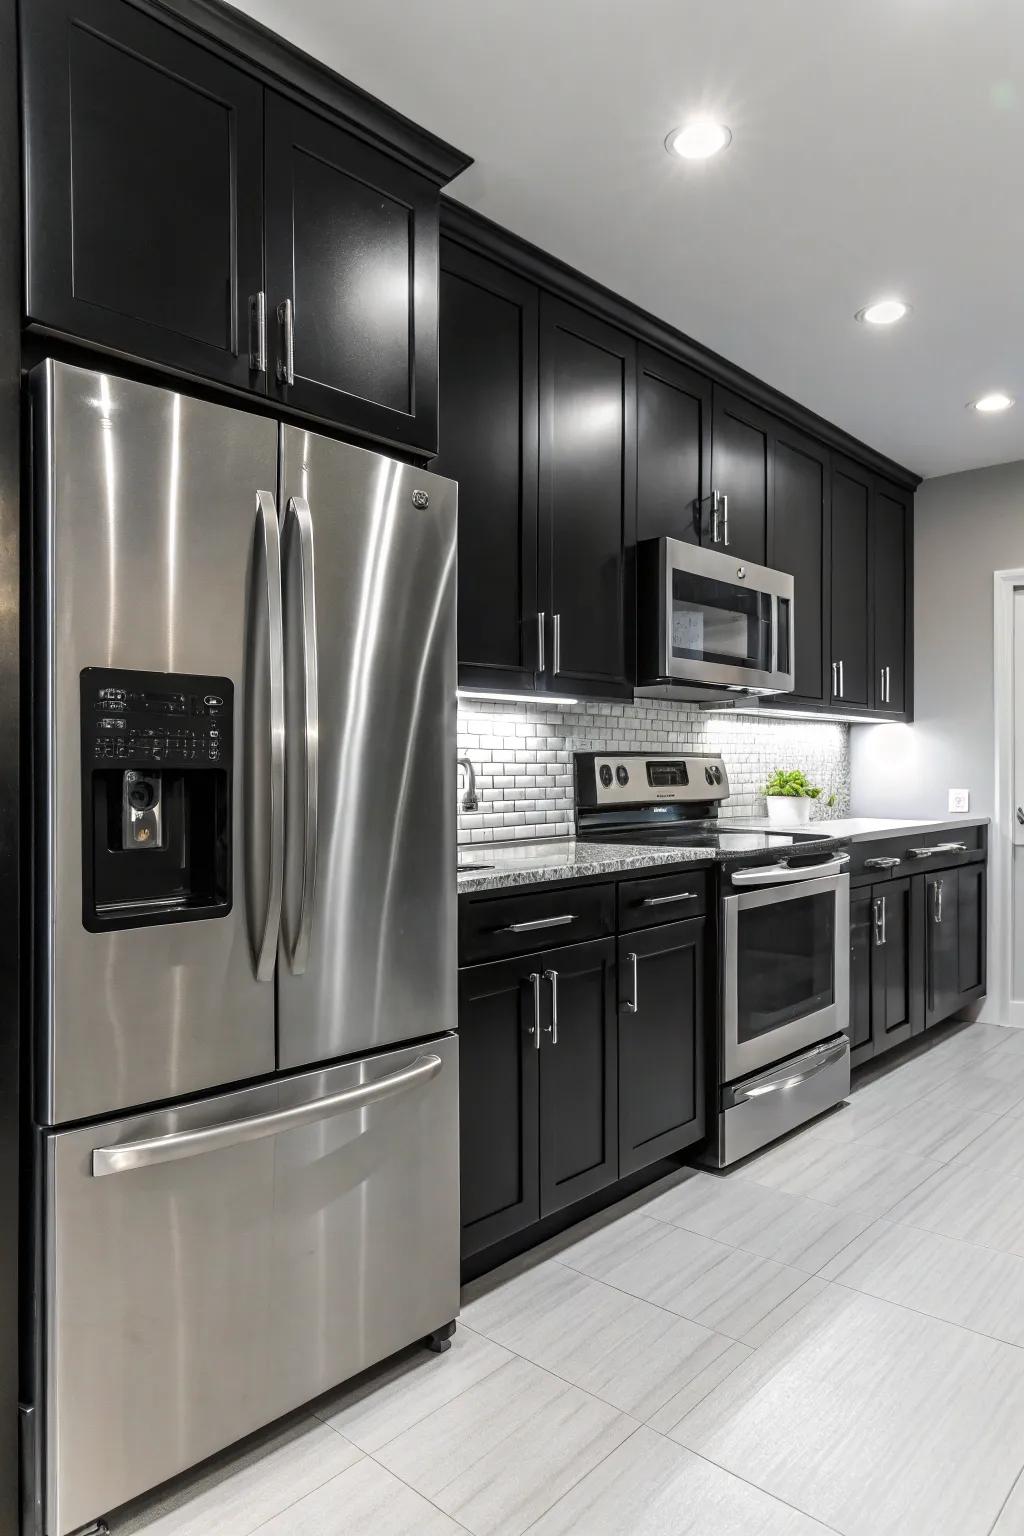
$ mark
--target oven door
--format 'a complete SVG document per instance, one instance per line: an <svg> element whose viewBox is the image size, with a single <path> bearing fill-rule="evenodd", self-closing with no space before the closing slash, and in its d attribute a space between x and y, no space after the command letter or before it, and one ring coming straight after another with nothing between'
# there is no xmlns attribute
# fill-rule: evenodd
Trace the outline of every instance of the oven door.
<svg viewBox="0 0 1024 1536"><path fill-rule="evenodd" d="M696 684L702 689L761 694L793 690L793 580L790 575L734 559L727 555L668 539L652 541L649 551L641 544L640 581L645 600L641 605L639 643L641 684ZM657 630L645 641L645 613L657 616Z"/></svg>
<svg viewBox="0 0 1024 1536"><path fill-rule="evenodd" d="M824 876L770 867L739 872L733 879L751 883L723 899L722 1081L731 1082L766 1067L807 1046L847 1030L849 1014L849 876L835 872Z"/></svg>

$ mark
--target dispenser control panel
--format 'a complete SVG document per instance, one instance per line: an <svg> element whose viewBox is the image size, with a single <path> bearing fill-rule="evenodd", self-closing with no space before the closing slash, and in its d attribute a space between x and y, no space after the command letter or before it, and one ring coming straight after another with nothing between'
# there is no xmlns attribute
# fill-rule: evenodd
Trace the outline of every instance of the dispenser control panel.
<svg viewBox="0 0 1024 1536"><path fill-rule="evenodd" d="M232 756L233 685L229 679L89 668L81 672L83 757L97 766L124 766L158 765L170 767L229 765Z"/></svg>

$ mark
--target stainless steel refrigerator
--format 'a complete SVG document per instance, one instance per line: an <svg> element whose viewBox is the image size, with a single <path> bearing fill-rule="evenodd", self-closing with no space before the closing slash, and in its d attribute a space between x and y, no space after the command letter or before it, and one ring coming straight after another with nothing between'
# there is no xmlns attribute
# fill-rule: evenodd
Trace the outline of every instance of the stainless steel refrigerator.
<svg viewBox="0 0 1024 1536"><path fill-rule="evenodd" d="M63 1536L407 1344L443 1329L458 1312L458 1117L454 831L456 486L437 476L273 420L51 361L32 375L37 729L35 1074L37 1201L34 1447L37 1529Z"/></svg>

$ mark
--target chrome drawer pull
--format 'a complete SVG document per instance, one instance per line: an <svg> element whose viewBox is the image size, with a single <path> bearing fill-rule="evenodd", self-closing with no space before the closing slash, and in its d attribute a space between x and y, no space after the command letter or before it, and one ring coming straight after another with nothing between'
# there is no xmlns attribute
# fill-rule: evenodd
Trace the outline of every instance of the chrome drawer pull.
<svg viewBox="0 0 1024 1536"><path fill-rule="evenodd" d="M513 923L500 928L494 931L501 933L519 933L537 931L552 927L563 926L576 921L576 914L564 914L547 918L543 918Z"/></svg>
<svg viewBox="0 0 1024 1536"><path fill-rule="evenodd" d="M912 847L907 850L908 856L916 858L924 858L932 856L939 851L937 846L930 846L928 847Z"/></svg>
<svg viewBox="0 0 1024 1536"><path fill-rule="evenodd" d="M901 863L901 858L890 856L878 856L865 860L864 869L887 869L898 867Z"/></svg>
<svg viewBox="0 0 1024 1536"><path fill-rule="evenodd" d="M688 901L698 899L698 892L685 892L645 898L641 902L641 906L647 908L658 907L663 905Z"/></svg>
<svg viewBox="0 0 1024 1536"><path fill-rule="evenodd" d="M557 1046L558 1040L558 982L559 976L557 971L549 969L544 972L544 977L551 985L551 1021L550 1030L553 1046Z"/></svg>
<svg viewBox="0 0 1024 1536"><path fill-rule="evenodd" d="M624 1011L635 1014L638 1012L638 958L636 952L628 952L625 956L626 961L630 963L632 968L632 999L622 1003Z"/></svg>
<svg viewBox="0 0 1024 1536"><path fill-rule="evenodd" d="M531 984L533 993L533 1003L534 1023L528 1028L528 1033L533 1036L535 1048L538 1052L541 1046L540 999L540 988L541 978L539 973L534 972L529 975L529 980Z"/></svg>
<svg viewBox="0 0 1024 1536"><path fill-rule="evenodd" d="M967 845L963 842L949 842L936 845L936 852L967 852Z"/></svg>

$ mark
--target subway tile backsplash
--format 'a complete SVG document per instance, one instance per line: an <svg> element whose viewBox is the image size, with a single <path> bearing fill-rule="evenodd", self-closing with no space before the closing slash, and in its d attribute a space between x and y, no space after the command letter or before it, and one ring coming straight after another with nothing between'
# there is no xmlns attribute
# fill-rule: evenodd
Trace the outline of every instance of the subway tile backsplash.
<svg viewBox="0 0 1024 1536"><path fill-rule="evenodd" d="M458 714L458 753L471 759L477 774L479 811L458 814L458 839L461 844L570 835L573 831L573 751L649 750L659 752L719 752L728 768L731 795L720 811L723 816L762 816L766 811L760 789L775 768L803 768L813 782L822 785L825 792L812 809L812 817L840 816L848 813L850 785L848 726L839 723L761 718L704 711L693 705L646 700L620 704L589 703L558 710L544 704L460 700ZM459 800L464 790L464 774L459 770ZM824 802L833 793L837 799L830 810Z"/></svg>

